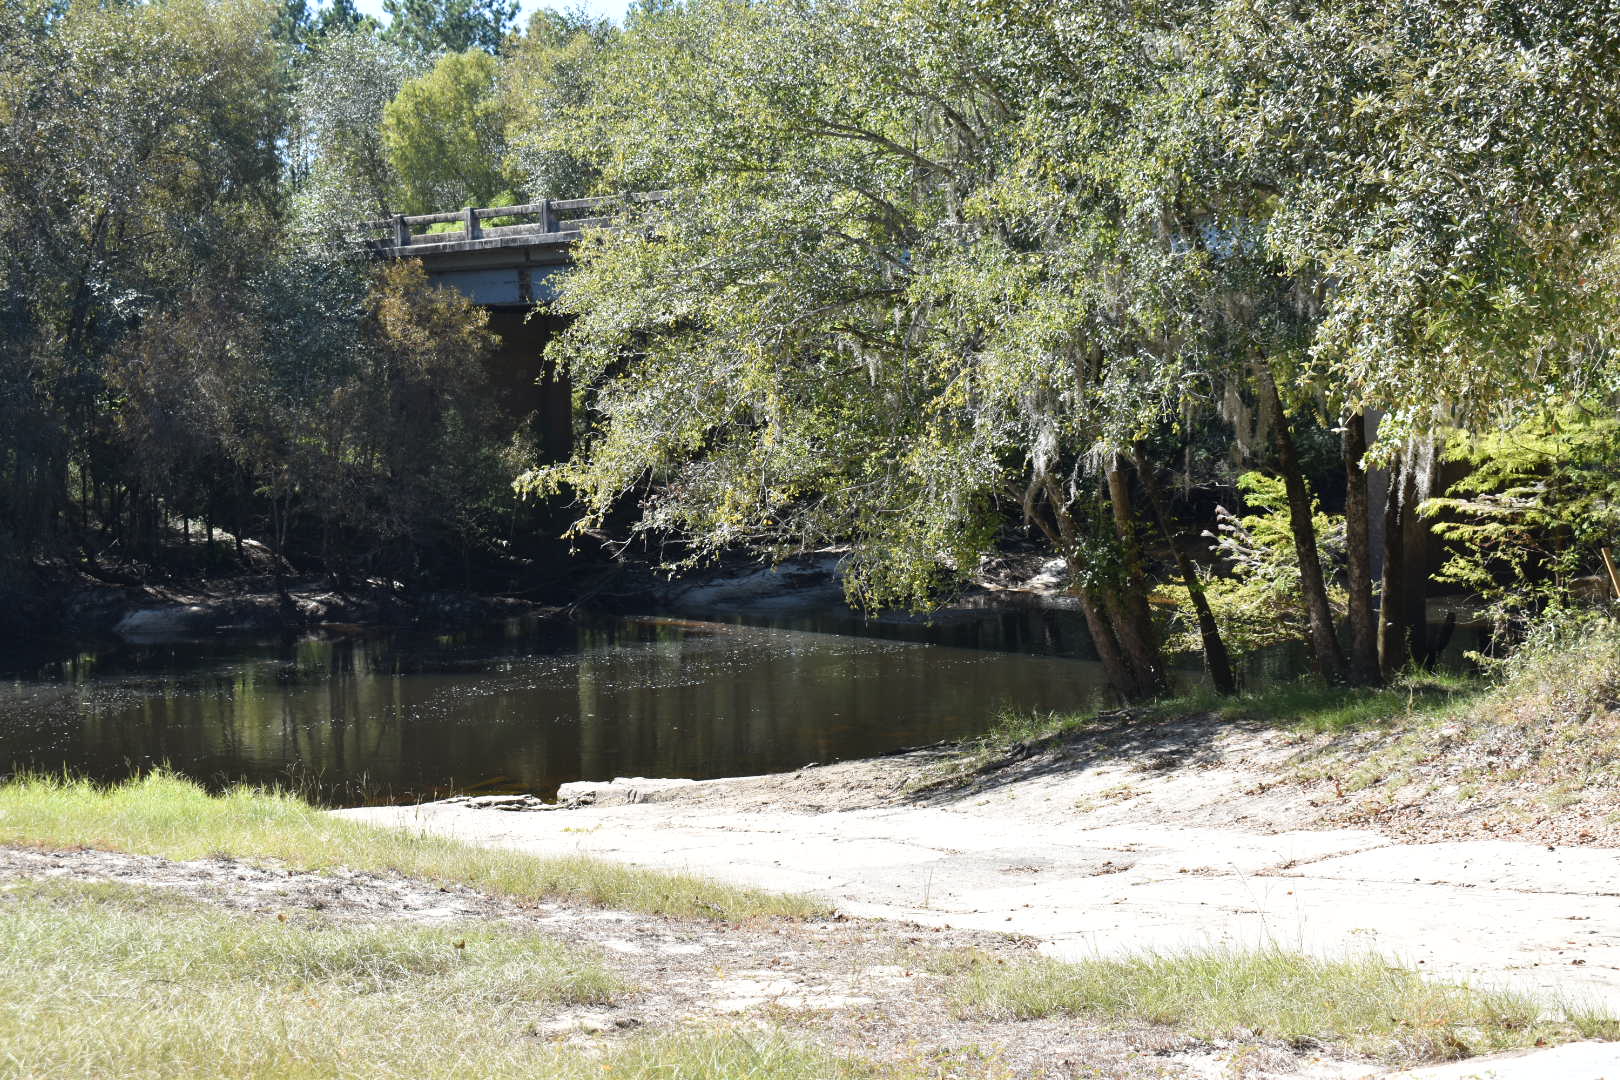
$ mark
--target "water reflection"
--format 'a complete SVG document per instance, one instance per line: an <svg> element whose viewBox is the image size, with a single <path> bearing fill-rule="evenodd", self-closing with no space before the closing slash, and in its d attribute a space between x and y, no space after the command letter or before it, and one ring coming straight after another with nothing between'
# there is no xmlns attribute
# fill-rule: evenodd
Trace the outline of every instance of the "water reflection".
<svg viewBox="0 0 1620 1080"><path fill-rule="evenodd" d="M978 733L1000 707L1077 709L1105 700L1099 666L1088 660L990 650L985 644L1077 651L1076 631L1063 619L991 614L933 626L908 622L861 637L776 626L655 617L512 621L474 633L449 636L394 635L126 644L43 666L0 685L0 767L66 769L111 779L163 761L202 779L299 780L334 802L415 798L452 789L524 790L550 795L565 780L632 775L707 777L774 771Z"/></svg>

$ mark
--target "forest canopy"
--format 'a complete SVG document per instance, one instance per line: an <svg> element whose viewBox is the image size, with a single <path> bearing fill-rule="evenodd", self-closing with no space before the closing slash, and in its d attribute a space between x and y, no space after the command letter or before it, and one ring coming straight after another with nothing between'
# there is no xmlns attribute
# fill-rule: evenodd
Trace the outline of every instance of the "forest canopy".
<svg viewBox="0 0 1620 1080"><path fill-rule="evenodd" d="M1129 697L1164 689L1167 643L1196 640L1218 686L1232 683L1229 654L1280 633L1305 638L1324 678L1368 683L1433 653L1423 600L1436 575L1490 603L1503 630L1602 593L1613 530L1620 171L1620 13L1614 0L1361 0L1328 6L1249 0L1044 5L978 0L709 0L637 3L621 25L548 10L517 26L514 7L494 0L390 0L386 27L342 2L0 0L0 245L0 543L13 563L159 561L176 523L263 539L285 565L414 579L545 527L511 490L576 505L575 534L607 527L693 562L738 549L772 557L831 544L848 551L846 584L862 606L924 606L958 586L1011 542L1059 554L1112 681ZM546 355L573 383L578 447L568 461L540 461L532 422L500 416L480 362L495 346L481 311L402 266L371 266L346 240L366 218L625 191L659 191L577 245L577 266L544 314L567 320Z"/></svg>

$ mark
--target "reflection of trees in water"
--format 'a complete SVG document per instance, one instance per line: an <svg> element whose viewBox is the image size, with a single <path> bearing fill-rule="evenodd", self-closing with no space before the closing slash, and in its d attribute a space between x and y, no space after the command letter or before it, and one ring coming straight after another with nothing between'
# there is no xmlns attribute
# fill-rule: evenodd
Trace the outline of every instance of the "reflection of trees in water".
<svg viewBox="0 0 1620 1080"><path fill-rule="evenodd" d="M524 637L502 627L492 640L453 638L442 647L421 638L353 638L248 644L232 657L216 643L141 657L140 678L90 679L81 689L92 705L66 709L38 738L6 725L7 705L0 698L0 749L15 754L24 740L35 764L116 775L132 762L163 760L202 778L313 781L337 793L363 775L372 789L394 795L485 783L545 792L567 779L638 775L717 776L782 769L975 733L1003 706L1073 709L1097 694L1095 666L1085 662L826 634L650 619L548 624ZM1018 613L1022 634L1062 642L1065 629ZM998 612L985 620L999 638L1013 633Z"/></svg>

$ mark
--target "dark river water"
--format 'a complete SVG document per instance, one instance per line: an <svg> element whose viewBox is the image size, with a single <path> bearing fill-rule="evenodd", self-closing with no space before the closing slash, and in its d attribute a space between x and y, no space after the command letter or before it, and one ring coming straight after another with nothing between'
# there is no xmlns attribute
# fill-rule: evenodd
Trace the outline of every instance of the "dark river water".
<svg viewBox="0 0 1620 1080"><path fill-rule="evenodd" d="M911 620L865 623L846 613L725 621L650 616L523 619L444 637L409 633L115 643L71 657L28 662L0 677L0 770L46 769L113 779L163 763L210 784L236 780L287 783L331 803L413 799L458 790L554 792L565 781L639 775L704 778L782 770L980 733L1002 709L1078 709L1106 702L1098 665L1089 659L1083 627L1072 610L960 612L934 624Z"/></svg>
<svg viewBox="0 0 1620 1080"><path fill-rule="evenodd" d="M162 764L213 786L238 781L280 784L330 804L406 801L470 790L533 792L549 798L562 782L629 776L710 778L778 771L977 735L1006 710L1082 710L1111 702L1078 611L1056 604L946 612L931 620L891 617L868 621L833 602L816 607L710 616L588 616L514 619L455 634L385 632L260 638L225 634L199 640L110 641L72 656L0 656L0 773L43 769L113 781ZM1304 649L1283 647L1250 658L1241 677L1252 686L1305 671ZM1173 676L1186 689L1202 680L1194 657Z"/></svg>

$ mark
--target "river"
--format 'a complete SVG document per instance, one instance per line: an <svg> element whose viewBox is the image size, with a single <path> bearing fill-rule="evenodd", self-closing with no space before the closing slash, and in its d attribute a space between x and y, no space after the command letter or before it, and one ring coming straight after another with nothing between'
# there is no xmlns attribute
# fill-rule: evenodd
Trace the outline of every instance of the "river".
<svg viewBox="0 0 1620 1080"><path fill-rule="evenodd" d="M110 642L76 655L29 661L0 677L0 768L63 771L111 780L162 764L214 785L237 780L286 784L333 805L412 800L458 791L524 791L549 796L565 781L621 776L718 777L776 771L980 734L1001 710L1075 710L1107 703L1107 694L1075 611L1050 607L953 613L939 620L895 619L870 622L837 612L760 618L597 615L515 619L452 635L388 632Z"/></svg>

